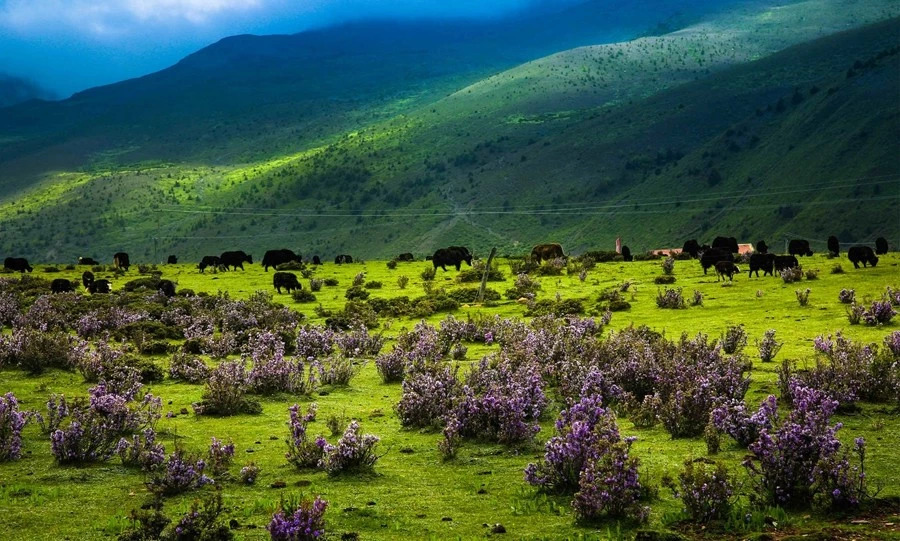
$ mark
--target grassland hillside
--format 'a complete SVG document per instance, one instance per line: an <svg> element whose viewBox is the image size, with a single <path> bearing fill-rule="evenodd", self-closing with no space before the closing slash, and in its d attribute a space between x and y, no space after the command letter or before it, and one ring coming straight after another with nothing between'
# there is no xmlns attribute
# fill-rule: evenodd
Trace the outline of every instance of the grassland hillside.
<svg viewBox="0 0 900 541"><path fill-rule="evenodd" d="M0 207L0 251L59 261L126 250L143 260L159 260L172 253L191 258L236 247L255 252L282 245L327 257L342 251L373 258L410 250L422 256L440 245L466 243L481 252L493 245L508 253L525 251L532 243L553 239L574 251L609 246L618 235L636 251L679 244L689 237L737 236L743 242L802 235L815 242L835 233L845 242L900 237L896 210L898 190L898 42L900 8L888 1L810 0L771 7L752 2L714 15L676 32L612 44L576 48L536 60L470 84L444 97L431 96L315 144L298 143L275 157L238 164L224 160L165 161L123 167L116 151L105 154L107 169L55 171L25 188L8 188ZM279 140L277 131L257 128Z"/></svg>

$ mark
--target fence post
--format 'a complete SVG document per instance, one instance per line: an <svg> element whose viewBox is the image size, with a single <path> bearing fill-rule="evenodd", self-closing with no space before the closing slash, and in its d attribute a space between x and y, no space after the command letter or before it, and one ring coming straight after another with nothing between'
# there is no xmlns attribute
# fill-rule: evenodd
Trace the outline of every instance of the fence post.
<svg viewBox="0 0 900 541"><path fill-rule="evenodd" d="M478 303L483 303L484 294L488 277L491 267L492 261L496 253L496 247L492 248L488 258L485 270L482 279L478 295L476 299Z"/></svg>

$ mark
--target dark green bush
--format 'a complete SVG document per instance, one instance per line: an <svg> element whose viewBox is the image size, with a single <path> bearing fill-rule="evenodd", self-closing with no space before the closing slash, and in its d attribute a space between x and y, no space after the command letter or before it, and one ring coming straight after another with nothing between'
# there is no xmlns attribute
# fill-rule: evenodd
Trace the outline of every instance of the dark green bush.
<svg viewBox="0 0 900 541"><path fill-rule="evenodd" d="M525 314L526 317L534 317L550 315L557 317L563 317L569 315L576 315L584 313L584 308L581 300L575 299L567 299L558 301L549 299L542 299L534 302L528 309Z"/></svg>
<svg viewBox="0 0 900 541"><path fill-rule="evenodd" d="M292 291L292 298L294 302L301 303L305 303L316 302L316 296L310 291L302 289Z"/></svg>
<svg viewBox="0 0 900 541"><path fill-rule="evenodd" d="M325 286L336 286L340 283L339 282L336 278L325 278L323 282Z"/></svg>
<svg viewBox="0 0 900 541"><path fill-rule="evenodd" d="M676 277L672 275L660 275L655 277L654 282L657 284L671 284L676 282Z"/></svg>
<svg viewBox="0 0 900 541"><path fill-rule="evenodd" d="M460 288L448 292L447 295L458 303L471 303L476 302L479 288ZM501 295L496 291L486 287L484 294L484 301L495 301L501 299Z"/></svg>
<svg viewBox="0 0 900 541"><path fill-rule="evenodd" d="M367 281L364 285L365 290L366 289L381 289L383 285L382 282L378 281Z"/></svg>
<svg viewBox="0 0 900 541"><path fill-rule="evenodd" d="M346 291L345 296L348 300L363 300L367 299L370 295L370 293L360 286L353 286Z"/></svg>

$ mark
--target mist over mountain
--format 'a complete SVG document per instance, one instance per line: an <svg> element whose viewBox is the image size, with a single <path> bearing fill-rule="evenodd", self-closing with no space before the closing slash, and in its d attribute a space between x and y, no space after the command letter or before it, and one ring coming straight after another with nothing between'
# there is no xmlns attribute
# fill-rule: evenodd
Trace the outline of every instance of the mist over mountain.
<svg viewBox="0 0 900 541"><path fill-rule="evenodd" d="M25 79L8 74L0 72L0 108L11 106L33 99L51 99L54 97L52 93L32 82Z"/></svg>

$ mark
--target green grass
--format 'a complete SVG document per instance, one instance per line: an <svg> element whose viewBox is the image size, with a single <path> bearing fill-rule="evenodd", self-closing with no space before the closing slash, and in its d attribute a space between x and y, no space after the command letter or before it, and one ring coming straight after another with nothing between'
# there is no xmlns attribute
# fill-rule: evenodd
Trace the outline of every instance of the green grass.
<svg viewBox="0 0 900 541"><path fill-rule="evenodd" d="M330 533L359 532L363 539L477 538L488 534L483 524L501 523L515 539L606 538L621 527L614 523L590 527L576 525L567 500L538 494L524 482L522 469L542 454L542 442L551 434L554 412L547 416L533 445L516 448L466 442L456 460L443 463L435 446L441 434L401 428L393 409L400 396L400 386L382 384L371 361L348 388L327 389L329 394L312 397L321 407L310 431L331 437L324 421L332 414L360 419L364 431L379 435L381 457L372 476L330 478L323 473L296 471L284 458L288 405L311 400L287 396L264 398L262 415L215 418L181 415L159 422L169 451L176 436L186 450L204 451L211 436L234 440L237 450L234 471L251 459L263 468L258 484L251 487L225 482L226 516L240 522L239 539L266 539L264 528L282 494L320 495L330 501L326 522ZM701 272L697 261L676 262L676 283L688 296L696 289L704 293L704 305L675 311L656 308L654 277L661 273L658 261L598 264L582 284L576 276L544 277L539 298L582 298L589 309L603 289L630 279L633 293L625 294L633 308L614 314L609 330L645 324L674 338L683 332L719 336L729 324L744 324L751 340L744 352L754 358L754 340L773 327L784 346L777 359L811 360L813 337L841 330L854 340L879 343L900 321L887 328L850 326L836 294L843 288L854 288L858 299L878 299L886 286L900 286L900 255L893 253L883 257L877 268L854 270L849 262L817 256L801 259L805 268L820 268L819 279L786 285L780 279L739 276L728 286ZM25 429L25 458L0 465L0 524L7 539L111 538L127 525L128 512L141 504L146 494L141 475L118 466L118 461L84 467L59 467L53 462L48 442L33 425ZM860 413L836 417L845 427L838 433L845 443L862 434L869 441L870 481L885 485L881 496L900 497L900 476L895 465L900 436L900 418L877 405L864 405ZM338 266L329 263L315 271L318 278L336 277L341 284L315 294L326 309L341 309L345 291L358 271L385 286L371 292L375 297L418 296L423 291L420 273L430 262L401 263L392 271L381 260ZM633 451L642 460L644 478L655 484L665 472L674 473L685 458L705 455L703 439L671 440L663 428L637 429L625 418L618 419L623 434L639 436ZM271 290L271 275L255 264L242 271L201 275L189 265L159 266L164 278L176 280L179 287L243 298L258 290ZM84 394L88 386L77 373L52 371L33 378L13 369L0 370L0 388L15 392L24 408L41 409L49 393ZM178 412L199 399L203 387L166 381L149 387L163 399L164 411ZM752 404L776 390L773 364L764 365L755 359L748 401ZM505 299L493 307L469 306L453 314L457 317L492 315L521 318L525 307ZM660 527L664 518L674 516L680 506L664 490L652 505L651 527ZM790 513L791 528L810 533L822 527L829 518L815 514ZM726 442L719 457L741 476L744 451ZM167 499L166 511L171 516L186 510L196 493ZM413 326L416 319L381 320L388 337ZM275 299L305 314L311 322L320 323L309 304L295 305L286 293ZM472 344L464 366L497 348ZM438 271L436 285L454 288L456 271ZM40 264L33 272L48 277L79 278L81 270L44 274ZM799 307L794 290L811 288L810 306ZM503 260L498 266L507 276L506 283L488 284L502 293L513 281ZM113 289L136 277L136 266L125 277L113 278ZM399 290L395 283L401 274L411 278L407 290ZM829 273L835 263L842 264L845 274ZM276 480L287 482L287 489L269 488ZM427 320L436 324L444 315L435 315Z"/></svg>

